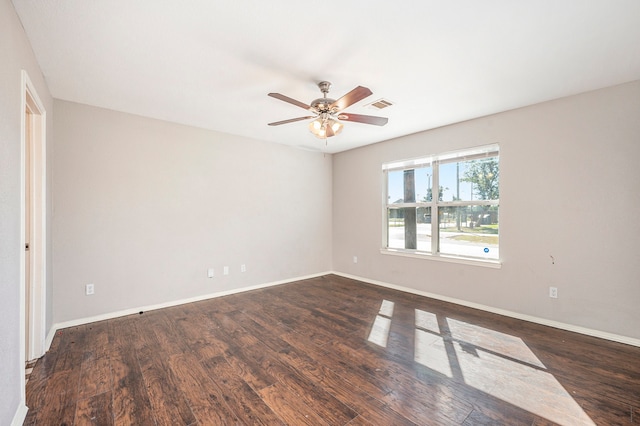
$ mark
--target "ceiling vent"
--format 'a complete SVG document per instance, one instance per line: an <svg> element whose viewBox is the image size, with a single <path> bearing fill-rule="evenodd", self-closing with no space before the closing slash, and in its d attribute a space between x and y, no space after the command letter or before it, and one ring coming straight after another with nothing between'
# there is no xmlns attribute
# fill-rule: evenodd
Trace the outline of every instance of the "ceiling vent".
<svg viewBox="0 0 640 426"><path fill-rule="evenodd" d="M391 106L394 104L390 101L385 99L379 99L367 105L366 106L370 108L380 110Z"/></svg>

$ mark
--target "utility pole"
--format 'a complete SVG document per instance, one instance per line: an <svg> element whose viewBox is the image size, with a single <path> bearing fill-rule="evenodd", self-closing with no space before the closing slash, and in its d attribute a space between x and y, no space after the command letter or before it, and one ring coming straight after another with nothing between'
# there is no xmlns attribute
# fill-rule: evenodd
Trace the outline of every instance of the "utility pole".
<svg viewBox="0 0 640 426"><path fill-rule="evenodd" d="M405 249L417 249L417 234L416 207L405 207L404 212ZM412 168L411 170L405 170L403 175L404 181L404 203L415 203L415 172Z"/></svg>

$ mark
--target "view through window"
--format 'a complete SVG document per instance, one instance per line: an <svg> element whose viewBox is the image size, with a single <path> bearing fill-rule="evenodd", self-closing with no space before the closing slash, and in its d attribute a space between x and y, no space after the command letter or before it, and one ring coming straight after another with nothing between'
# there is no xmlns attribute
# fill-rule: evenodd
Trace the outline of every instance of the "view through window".
<svg viewBox="0 0 640 426"><path fill-rule="evenodd" d="M384 164L382 169L385 176L385 249L395 251L491 260L499 260L499 152L497 144L467 150Z"/></svg>

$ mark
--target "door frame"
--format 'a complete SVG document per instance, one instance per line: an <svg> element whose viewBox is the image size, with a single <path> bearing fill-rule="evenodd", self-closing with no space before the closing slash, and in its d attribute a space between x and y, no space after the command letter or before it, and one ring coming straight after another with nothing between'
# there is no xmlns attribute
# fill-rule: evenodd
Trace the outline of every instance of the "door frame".
<svg viewBox="0 0 640 426"><path fill-rule="evenodd" d="M24 368L26 361L38 358L44 354L45 342L46 300L47 254L47 215L46 130L46 111L26 71L21 71L21 104L20 108L21 126L21 187L20 274L20 340L21 368ZM30 172L31 180L31 196L30 211L31 215L30 268L30 282L26 282L25 265L26 198L26 172ZM26 150L27 144L30 144L30 164L27 164ZM26 321L26 311L30 313L29 322ZM28 121L26 117L27 113L31 116ZM21 375L24 381L24 370ZM27 132L27 124L31 128ZM28 286L30 286L30 291L26 292ZM27 294L31 295L27 301ZM28 354L26 347L28 342ZM27 333L27 322L29 329Z"/></svg>

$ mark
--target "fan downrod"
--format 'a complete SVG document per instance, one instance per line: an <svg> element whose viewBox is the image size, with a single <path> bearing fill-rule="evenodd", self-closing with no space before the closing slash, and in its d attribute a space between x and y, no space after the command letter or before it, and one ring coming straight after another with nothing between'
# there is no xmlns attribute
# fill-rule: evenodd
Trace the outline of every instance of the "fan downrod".
<svg viewBox="0 0 640 426"><path fill-rule="evenodd" d="M318 83L319 90L323 93L323 97L315 100L311 102L310 107L314 109L320 113L328 113L331 105L335 102L335 100L327 97L331 84L330 82L326 81L322 81Z"/></svg>

